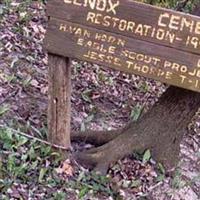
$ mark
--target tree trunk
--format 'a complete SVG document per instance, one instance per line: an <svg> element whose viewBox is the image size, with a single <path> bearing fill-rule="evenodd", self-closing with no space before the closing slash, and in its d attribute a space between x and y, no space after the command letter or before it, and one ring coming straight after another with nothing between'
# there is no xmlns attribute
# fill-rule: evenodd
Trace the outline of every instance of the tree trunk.
<svg viewBox="0 0 200 200"><path fill-rule="evenodd" d="M71 75L70 64L69 59L55 55L49 54L49 60L48 58L49 68L49 93L48 114L48 134L49 132L48 138L51 143L65 148L68 149L70 148L70 124L71 106L70 102L71 98Z"/></svg>
<svg viewBox="0 0 200 200"><path fill-rule="evenodd" d="M117 132L117 137L105 144L99 147L80 153L80 152L75 155L79 162L91 169L95 168L98 171L105 173L109 166L109 164L114 162L135 151L143 151L147 149L151 150L153 156L157 161L162 163L168 169L173 168L177 162L179 153L179 148L181 140L189 123L200 105L200 94L198 93L174 87L170 87L163 95L151 110L146 113L143 117L136 122L133 122L122 131ZM111 134L107 139L110 140L110 136L115 137ZM103 136L107 133L100 132Z"/></svg>

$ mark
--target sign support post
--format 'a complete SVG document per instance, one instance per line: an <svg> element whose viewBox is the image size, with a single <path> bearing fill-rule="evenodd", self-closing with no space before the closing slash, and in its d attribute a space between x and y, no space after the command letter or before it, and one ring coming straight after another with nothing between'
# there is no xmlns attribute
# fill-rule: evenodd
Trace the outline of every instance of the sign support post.
<svg viewBox="0 0 200 200"><path fill-rule="evenodd" d="M49 99L48 108L48 131L49 133L48 138L51 143L57 145L61 146L64 148L69 149L71 145L70 142L70 125L71 109L71 105L70 101L71 97L71 75L70 60L71 59L55 55L48 53L49 79L49 90L48 101Z"/></svg>

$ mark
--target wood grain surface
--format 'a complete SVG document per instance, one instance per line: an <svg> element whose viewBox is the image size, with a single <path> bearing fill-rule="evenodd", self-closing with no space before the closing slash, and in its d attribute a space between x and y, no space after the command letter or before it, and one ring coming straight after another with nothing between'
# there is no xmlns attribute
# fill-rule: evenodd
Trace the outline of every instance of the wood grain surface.
<svg viewBox="0 0 200 200"><path fill-rule="evenodd" d="M45 40L45 46L48 52L66 57L76 58L116 69L117 70L140 75L154 79L165 83L200 92L200 18L194 16L173 11L150 6L145 4L138 3L128 0L111 0L107 1L101 0L50 0L48 3L49 24Z"/></svg>

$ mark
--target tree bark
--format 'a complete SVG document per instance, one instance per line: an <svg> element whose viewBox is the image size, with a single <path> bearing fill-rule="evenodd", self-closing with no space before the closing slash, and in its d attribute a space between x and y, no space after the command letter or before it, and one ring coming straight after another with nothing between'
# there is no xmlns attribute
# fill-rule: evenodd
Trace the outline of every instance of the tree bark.
<svg viewBox="0 0 200 200"><path fill-rule="evenodd" d="M112 140L121 134L126 130L130 128L131 124L131 122L121 128L117 130L105 131L98 131L88 130L84 132L72 132L71 139L74 142L83 142L92 144L96 146L100 146Z"/></svg>
<svg viewBox="0 0 200 200"><path fill-rule="evenodd" d="M56 55L49 54L49 93L48 97L49 101L48 106L48 134L49 132L48 138L51 143L57 145L61 146L67 149L69 149L71 145L70 142L70 128L71 102L70 104L71 96L71 77L70 62L68 58L61 57Z"/></svg>
<svg viewBox="0 0 200 200"><path fill-rule="evenodd" d="M143 151L147 149L151 150L153 156L157 161L162 163L168 170L172 169L177 163L179 153L180 143L188 125L197 110L200 106L200 94L195 92L174 87L170 87L162 96L152 109L145 114L137 122L133 122L119 134L116 138L101 146L84 152L78 152L75 156L77 160L85 166L91 169L94 169L103 173L107 171L109 164L117 161L125 156L130 154L134 151Z"/></svg>

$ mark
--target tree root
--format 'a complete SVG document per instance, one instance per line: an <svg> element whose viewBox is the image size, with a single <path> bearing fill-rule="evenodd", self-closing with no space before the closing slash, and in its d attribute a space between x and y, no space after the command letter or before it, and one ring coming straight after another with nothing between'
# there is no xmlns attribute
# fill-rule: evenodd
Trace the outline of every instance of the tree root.
<svg viewBox="0 0 200 200"><path fill-rule="evenodd" d="M102 145L112 140L122 133L121 130L103 131L96 131L88 130L84 132L72 132L71 137L72 142L83 142L88 143L93 145L98 146Z"/></svg>
<svg viewBox="0 0 200 200"><path fill-rule="evenodd" d="M72 142L82 142L89 143L96 146L100 146L105 144L119 136L121 134L122 134L130 127L131 123L131 122L122 128L116 130L106 131L98 131L88 130L84 132L72 132L71 137Z"/></svg>
<svg viewBox="0 0 200 200"><path fill-rule="evenodd" d="M100 136L94 134L97 132L90 132L89 137L85 136L84 137L76 136L80 139L82 138L95 144L95 139L98 138L96 144L103 145L83 152L79 152L74 155L77 161L90 169L93 169L104 174L106 173L110 164L130 154L134 151L143 151L150 148L153 158L160 162L170 171L176 164L178 159L180 142L192 117L200 106L200 94L194 92L181 89L180 88L170 87L163 95L151 110L142 116L137 122L133 122L119 131L115 131L101 132Z"/></svg>
<svg viewBox="0 0 200 200"><path fill-rule="evenodd" d="M124 133L119 135L114 139L103 145L99 147L93 148L89 150L83 152L79 152L74 155L76 160L84 166L90 169L94 169L96 171L101 173L102 174L106 174L110 164L127 155L129 155L133 148L136 150L140 151L144 151L146 146L150 146L148 144L149 137L146 141L143 136L144 135L133 134L132 130L130 133L130 129L128 129L123 132Z"/></svg>

